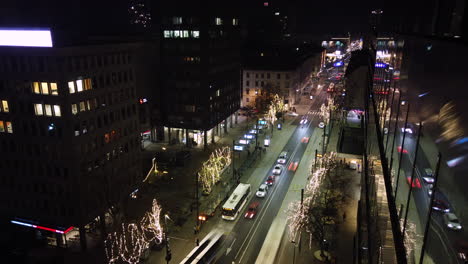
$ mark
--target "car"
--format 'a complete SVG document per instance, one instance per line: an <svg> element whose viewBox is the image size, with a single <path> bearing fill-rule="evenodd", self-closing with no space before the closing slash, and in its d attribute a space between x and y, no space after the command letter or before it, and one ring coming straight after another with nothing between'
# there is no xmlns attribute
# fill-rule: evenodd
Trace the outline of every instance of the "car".
<svg viewBox="0 0 468 264"><path fill-rule="evenodd" d="M259 202L252 202L249 206L245 214L245 218L250 219L254 218L257 212L259 206Z"/></svg>
<svg viewBox="0 0 468 264"><path fill-rule="evenodd" d="M435 199L434 199L432 208L437 211L443 212L445 213L449 213L450 211L449 205L444 201L443 200Z"/></svg>
<svg viewBox="0 0 468 264"><path fill-rule="evenodd" d="M266 184L269 186L272 186L275 182L275 176L270 175L270 177L269 175L265 183Z"/></svg>
<svg viewBox="0 0 468 264"><path fill-rule="evenodd" d="M281 165L277 165L273 168L272 173L275 175L280 175L282 172L284 167Z"/></svg>
<svg viewBox="0 0 468 264"><path fill-rule="evenodd" d="M447 213L443 215L444 221L444 222L449 229L456 230L461 230L462 228L460 221L454 213Z"/></svg>
<svg viewBox="0 0 468 264"><path fill-rule="evenodd" d="M419 178L414 178L413 181L412 187L415 188L419 188L419 189L421 188L421 184L419 180ZM410 184L411 182L411 178L409 175L407 178L407 183Z"/></svg>
<svg viewBox="0 0 468 264"><path fill-rule="evenodd" d="M268 191L268 186L265 184L261 184L259 188L256 193L256 196L260 198L261 198L265 197Z"/></svg>
<svg viewBox="0 0 468 264"><path fill-rule="evenodd" d="M277 160L278 163L281 164L285 164L287 162L288 156L288 152L286 151L282 151L284 152L281 152Z"/></svg>
<svg viewBox="0 0 468 264"><path fill-rule="evenodd" d="M324 128L325 127L325 123L324 122L320 122L318 125L319 128Z"/></svg>
<svg viewBox="0 0 468 264"><path fill-rule="evenodd" d="M309 121L305 118L303 118L300 122L301 125L303 125L307 123Z"/></svg>
<svg viewBox="0 0 468 264"><path fill-rule="evenodd" d="M430 198L433 192L433 184L428 184L428 195Z"/></svg>
<svg viewBox="0 0 468 264"><path fill-rule="evenodd" d="M425 174L429 177L433 177L433 172L431 168L425 168L424 170Z"/></svg>
<svg viewBox="0 0 468 264"><path fill-rule="evenodd" d="M398 146L397 151L398 149L398 153L408 154L408 150L405 149L400 146Z"/></svg>

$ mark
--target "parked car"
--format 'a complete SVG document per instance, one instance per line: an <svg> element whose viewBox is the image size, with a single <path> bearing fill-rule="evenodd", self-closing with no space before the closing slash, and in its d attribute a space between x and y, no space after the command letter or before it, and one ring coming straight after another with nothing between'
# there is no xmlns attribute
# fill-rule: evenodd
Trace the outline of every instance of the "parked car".
<svg viewBox="0 0 468 264"><path fill-rule="evenodd" d="M445 201L437 199L434 199L433 203L433 207L432 207L434 210L446 213L450 212L450 210L449 206Z"/></svg>
<svg viewBox="0 0 468 264"><path fill-rule="evenodd" d="M257 212L259 204L259 202L252 202L249 206L245 214L245 218L251 219L254 218Z"/></svg>
<svg viewBox="0 0 468 264"><path fill-rule="evenodd" d="M270 186L274 185L275 181L275 176L271 176L273 175L269 176L268 177L265 183L266 184L269 186Z"/></svg>
<svg viewBox="0 0 468 264"><path fill-rule="evenodd" d="M281 152L277 160L277 162L281 164L285 164L288 158L288 152L286 151L282 151L284 152Z"/></svg>
<svg viewBox="0 0 468 264"><path fill-rule="evenodd" d="M272 173L275 175L280 175L282 172L284 167L281 165L277 165L273 168Z"/></svg>
<svg viewBox="0 0 468 264"><path fill-rule="evenodd" d="M430 198L433 192L433 184L428 184L428 195Z"/></svg>
<svg viewBox="0 0 468 264"><path fill-rule="evenodd" d="M443 215L444 221L444 222L449 229L456 230L461 230L462 228L460 221L454 213L447 213Z"/></svg>
<svg viewBox="0 0 468 264"><path fill-rule="evenodd" d="M325 127L325 123L324 122L320 122L318 125L318 127L323 129Z"/></svg>
<svg viewBox="0 0 468 264"><path fill-rule="evenodd" d="M261 184L259 188L256 193L256 196L260 198L261 198L265 197L268 191L268 186L265 184Z"/></svg>

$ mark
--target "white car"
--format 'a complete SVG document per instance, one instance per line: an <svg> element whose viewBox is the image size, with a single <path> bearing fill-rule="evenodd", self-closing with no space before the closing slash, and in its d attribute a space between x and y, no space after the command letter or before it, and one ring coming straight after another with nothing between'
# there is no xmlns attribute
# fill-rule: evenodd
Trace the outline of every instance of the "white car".
<svg viewBox="0 0 468 264"><path fill-rule="evenodd" d="M287 157L288 153L287 151L282 151L284 152L281 152L277 160L278 163L281 164L285 164L287 160L288 156Z"/></svg>
<svg viewBox="0 0 468 264"><path fill-rule="evenodd" d="M306 119L302 119L300 122L301 126L302 125L306 124L308 120Z"/></svg>
<svg viewBox="0 0 468 264"><path fill-rule="evenodd" d="M323 129L325 127L325 123L324 122L320 122L318 125L318 127Z"/></svg>
<svg viewBox="0 0 468 264"><path fill-rule="evenodd" d="M461 230L462 228L460 221L458 219L455 214L451 213L447 213L443 215L444 223L445 223L447 227L453 230Z"/></svg>
<svg viewBox="0 0 468 264"><path fill-rule="evenodd" d="M268 191L268 186L265 184L261 184L259 188L256 193L256 196L260 198L261 198L265 197Z"/></svg>
<svg viewBox="0 0 468 264"><path fill-rule="evenodd" d="M424 170L425 176L423 178L425 182L430 184L434 183L433 173L432 169L428 168L425 168Z"/></svg>
<svg viewBox="0 0 468 264"><path fill-rule="evenodd" d="M273 168L272 173L275 175L280 175L282 173L283 167L282 165L277 165Z"/></svg>

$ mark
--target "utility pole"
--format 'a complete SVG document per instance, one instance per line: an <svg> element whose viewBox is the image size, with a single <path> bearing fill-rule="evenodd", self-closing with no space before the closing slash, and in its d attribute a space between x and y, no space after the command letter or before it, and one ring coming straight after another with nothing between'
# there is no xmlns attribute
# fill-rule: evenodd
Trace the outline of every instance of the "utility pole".
<svg viewBox="0 0 468 264"><path fill-rule="evenodd" d="M195 232L197 232L199 227L199 194L199 178L198 173L195 173L196 183L196 196L195 194L196 200L196 219Z"/></svg>

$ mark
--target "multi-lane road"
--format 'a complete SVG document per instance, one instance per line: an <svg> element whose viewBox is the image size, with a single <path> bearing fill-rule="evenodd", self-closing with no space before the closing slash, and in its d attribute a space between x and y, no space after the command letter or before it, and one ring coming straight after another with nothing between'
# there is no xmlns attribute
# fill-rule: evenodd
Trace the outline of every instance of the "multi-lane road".
<svg viewBox="0 0 468 264"><path fill-rule="evenodd" d="M216 258L218 263L254 263L261 248L273 220L277 214L282 214L285 212L279 212L280 207L287 192L290 184L296 172L287 169L291 163L300 162L307 147L308 142L300 142L303 137L311 137L313 130L317 128L318 119L317 115L312 115L312 112L318 110L325 99L327 95L322 92L316 97L311 105L311 111L306 115L308 122L304 125L300 124L301 117L296 119L297 128L287 142L282 151L288 151L289 157L281 174L276 177L276 181L274 185L270 187L268 194L265 198L259 198L254 195L246 204L248 205L256 201L260 203L259 210L254 219L247 219L243 218L245 208L242 209L237 220L231 223L233 226L231 231L226 237L222 246L218 249ZM252 177L263 177L264 182L268 176L272 175L271 170L276 164L276 160L270 167L267 174L263 175L252 175ZM252 193L254 193L258 186L252 186Z"/></svg>

